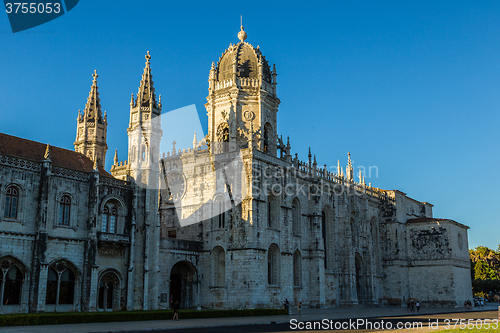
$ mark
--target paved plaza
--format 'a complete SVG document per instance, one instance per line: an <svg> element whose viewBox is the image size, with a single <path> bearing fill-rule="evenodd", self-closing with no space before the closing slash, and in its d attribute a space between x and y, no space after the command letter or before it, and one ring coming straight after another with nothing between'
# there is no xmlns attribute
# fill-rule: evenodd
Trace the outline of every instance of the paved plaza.
<svg viewBox="0 0 500 333"><path fill-rule="evenodd" d="M421 308L420 313L407 311L406 307L369 307L359 306L347 308L317 309L304 308L299 319L296 309L291 315L248 317L216 318L200 319L182 319L182 312L179 321L173 321L169 318L157 321L127 322L94 323L66 325L53 325L18 327L5 327L1 329L1 333L44 333L63 332L67 333L100 332L119 332L152 331L209 327L234 326L289 323L291 319L297 319L301 321L317 321L325 318L332 319L344 319L401 317L401 321L413 319L417 316L425 319L432 318L455 318L452 313L461 313L460 317L469 318L498 318L498 313L491 312L498 309L498 303L488 304L482 309L475 308L466 312L463 307L455 308ZM450 316L438 316L449 312ZM424 329L418 332L432 331Z"/></svg>

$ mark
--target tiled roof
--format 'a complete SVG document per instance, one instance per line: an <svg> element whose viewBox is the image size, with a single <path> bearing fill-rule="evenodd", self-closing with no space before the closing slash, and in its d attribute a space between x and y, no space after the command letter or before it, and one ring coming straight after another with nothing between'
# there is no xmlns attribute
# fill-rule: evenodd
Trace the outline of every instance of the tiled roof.
<svg viewBox="0 0 500 333"><path fill-rule="evenodd" d="M0 134L0 155L7 155L22 158L29 160L40 162L44 160L44 156L47 144L37 142L1 133ZM53 165L77 171L86 172L92 172L94 162L84 155L73 151L61 148L50 146L50 155ZM101 176L113 178L107 171L100 167L99 168L99 172Z"/></svg>
<svg viewBox="0 0 500 333"><path fill-rule="evenodd" d="M415 218L407 220L407 223L416 223L423 222L440 221L449 221L449 219L438 218L426 217L422 217L420 218Z"/></svg>
<svg viewBox="0 0 500 333"><path fill-rule="evenodd" d="M408 219L406 223L415 223L432 222L436 222L438 225L440 221L445 221L450 222L457 225L467 229L469 229L469 227L468 226L461 223L455 221L451 219L438 218L426 217L422 217L420 218Z"/></svg>

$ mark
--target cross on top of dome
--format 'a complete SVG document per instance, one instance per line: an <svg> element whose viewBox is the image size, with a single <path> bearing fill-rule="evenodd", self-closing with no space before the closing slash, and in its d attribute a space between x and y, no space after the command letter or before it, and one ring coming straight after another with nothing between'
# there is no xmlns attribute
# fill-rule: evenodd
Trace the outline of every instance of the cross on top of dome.
<svg viewBox="0 0 500 333"><path fill-rule="evenodd" d="M242 22L242 14L240 17L240 22L241 30L238 34L238 40L239 38L242 43L247 38L247 34L244 30L244 28Z"/></svg>
<svg viewBox="0 0 500 333"><path fill-rule="evenodd" d="M241 27L241 31L237 34L238 38L241 42L245 41L247 37L247 33L244 30L244 28L242 24Z"/></svg>

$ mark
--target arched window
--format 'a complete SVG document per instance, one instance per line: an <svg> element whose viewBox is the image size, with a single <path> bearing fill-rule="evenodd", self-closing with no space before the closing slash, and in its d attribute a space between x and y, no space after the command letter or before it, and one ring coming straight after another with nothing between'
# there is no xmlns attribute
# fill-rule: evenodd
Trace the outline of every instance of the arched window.
<svg viewBox="0 0 500 333"><path fill-rule="evenodd" d="M263 145L263 151L266 153L270 152L271 144L272 143L273 131L272 125L270 123L266 123L264 126Z"/></svg>
<svg viewBox="0 0 500 333"><path fill-rule="evenodd" d="M230 133L228 124L224 122L224 123L219 124L218 128L217 129L217 135L218 147L217 152L229 152Z"/></svg>
<svg viewBox="0 0 500 333"><path fill-rule="evenodd" d="M302 279L301 270L301 255L299 250L296 250L293 256L293 285L296 286L301 286Z"/></svg>
<svg viewBox="0 0 500 333"><path fill-rule="evenodd" d="M263 145L264 143L263 150L266 154L267 153L269 149L269 134L267 126L265 126L264 129L264 140Z"/></svg>
<svg viewBox="0 0 500 333"><path fill-rule="evenodd" d="M225 284L225 252L223 248L219 246L216 246L212 252L213 256L213 282L214 286L224 286Z"/></svg>
<svg viewBox="0 0 500 333"><path fill-rule="evenodd" d="M17 217L19 198L19 190L14 186L9 186L7 189L6 193L5 206L4 213L4 217L16 219Z"/></svg>
<svg viewBox="0 0 500 333"><path fill-rule="evenodd" d="M278 285L279 283L280 267L280 254L278 246L275 244L273 244L269 247L268 252L268 284L271 285Z"/></svg>
<svg viewBox="0 0 500 333"><path fill-rule="evenodd" d="M116 272L108 270L101 277L99 282L98 297L97 299L98 303L98 308L107 311L113 310L115 311L121 309L121 296L120 279Z"/></svg>
<svg viewBox="0 0 500 333"><path fill-rule="evenodd" d="M5 305L13 305L20 304L21 294L23 279L23 274L19 268L13 263L8 259L4 259L1 263L1 271L3 283L0 282L1 287L1 291L3 295L2 304Z"/></svg>
<svg viewBox="0 0 500 333"><path fill-rule="evenodd" d="M273 195L269 195L268 197L267 208L267 223L268 227L274 229L278 229L279 218L277 210L277 200Z"/></svg>
<svg viewBox="0 0 500 333"><path fill-rule="evenodd" d="M60 200L59 211L59 225L62 225L69 226L70 213L71 207L71 198L67 195L63 195Z"/></svg>
<svg viewBox="0 0 500 333"><path fill-rule="evenodd" d="M51 266L48 270L47 281L47 285L46 304L74 304L75 276L71 269L67 267L66 263L60 262Z"/></svg>
<svg viewBox="0 0 500 333"><path fill-rule="evenodd" d="M214 208L213 206L214 211L214 215L215 223L214 228L223 229L225 228L225 220L226 216L225 211L224 198L221 196L217 196L214 202Z"/></svg>
<svg viewBox="0 0 500 333"><path fill-rule="evenodd" d="M355 248L359 247L358 246L359 228L355 220L351 218L351 236L352 246Z"/></svg>
<svg viewBox="0 0 500 333"><path fill-rule="evenodd" d="M267 206L267 224L269 228L272 226L272 205L271 200L268 199Z"/></svg>
<svg viewBox="0 0 500 333"><path fill-rule="evenodd" d="M136 147L134 146L132 146L130 154L130 161L133 162L135 161L136 149Z"/></svg>
<svg viewBox="0 0 500 333"><path fill-rule="evenodd" d="M109 281L110 282L101 281L99 287L98 307L101 309L113 309L113 302L114 286L113 282Z"/></svg>
<svg viewBox="0 0 500 333"><path fill-rule="evenodd" d="M223 152L225 153L229 152L229 127L225 127L223 131L222 138Z"/></svg>
<svg viewBox="0 0 500 333"><path fill-rule="evenodd" d="M292 233L295 235L300 235L300 218L301 214L300 209L300 203L297 198L295 198L292 203Z"/></svg>
<svg viewBox="0 0 500 333"><path fill-rule="evenodd" d="M101 228L101 232L112 233L116 233L117 231L117 221L118 211L115 205L109 204L111 205L106 205L103 210L102 224Z"/></svg>

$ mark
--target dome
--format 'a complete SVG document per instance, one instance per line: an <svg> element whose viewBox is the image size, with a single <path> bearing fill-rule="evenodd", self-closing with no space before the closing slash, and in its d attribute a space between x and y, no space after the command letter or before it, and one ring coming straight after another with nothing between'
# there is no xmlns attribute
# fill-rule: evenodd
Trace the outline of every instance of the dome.
<svg viewBox="0 0 500 333"><path fill-rule="evenodd" d="M244 41L247 36L242 27L242 29L238 35L240 42L234 45L230 44L229 48L225 50L225 51L220 58L216 69L218 81L222 81L231 80L233 73L233 64L236 60L236 76L242 78L257 79L259 76L258 66L260 61L262 64L262 68L263 80L271 83L271 70L265 58L260 51L259 47L255 48L250 44Z"/></svg>

